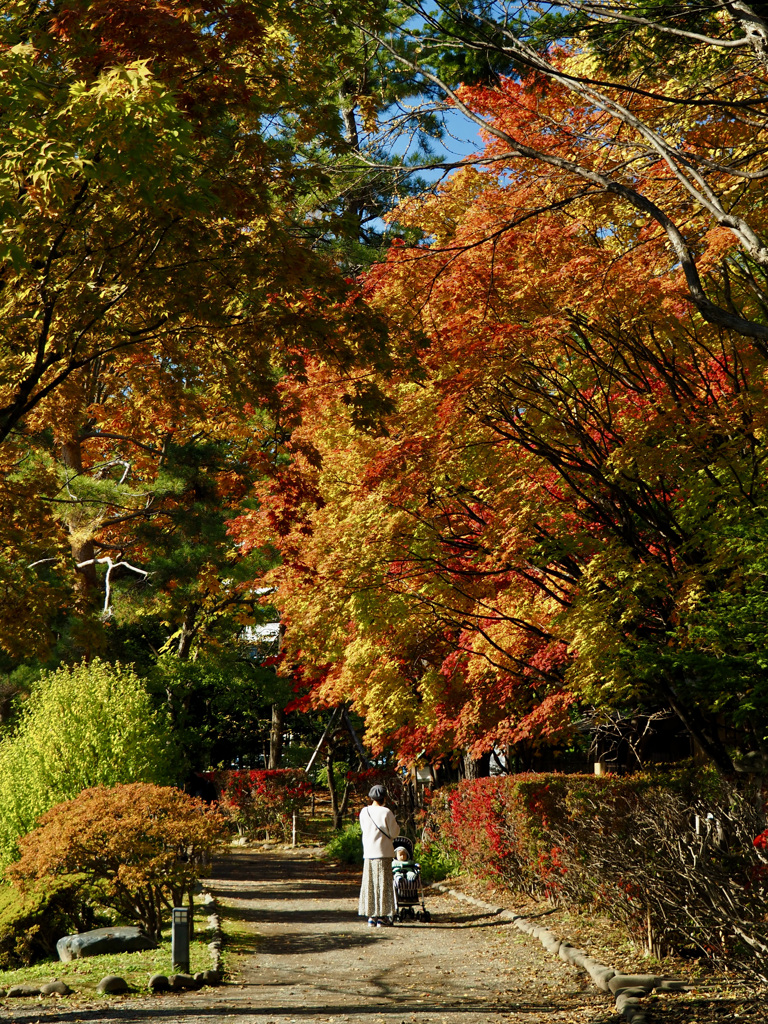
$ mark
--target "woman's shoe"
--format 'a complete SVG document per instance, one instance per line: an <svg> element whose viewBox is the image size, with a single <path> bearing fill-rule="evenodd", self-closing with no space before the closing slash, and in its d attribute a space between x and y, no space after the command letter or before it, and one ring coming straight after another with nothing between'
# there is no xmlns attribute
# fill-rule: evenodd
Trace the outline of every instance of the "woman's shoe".
<svg viewBox="0 0 768 1024"><path fill-rule="evenodd" d="M369 927L374 927L378 924L377 923L376 919L372 918L369 918L367 923Z"/></svg>
<svg viewBox="0 0 768 1024"><path fill-rule="evenodd" d="M385 922L381 919L377 919L375 923L376 927L379 928L383 927Z"/></svg>

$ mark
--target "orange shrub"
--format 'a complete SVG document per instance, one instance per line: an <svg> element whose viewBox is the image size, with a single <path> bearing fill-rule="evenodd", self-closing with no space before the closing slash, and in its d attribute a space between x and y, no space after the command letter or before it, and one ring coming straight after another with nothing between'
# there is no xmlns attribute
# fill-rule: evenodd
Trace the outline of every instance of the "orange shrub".
<svg viewBox="0 0 768 1024"><path fill-rule="evenodd" d="M38 827L18 842L22 857L8 869L8 876L21 887L30 881L78 873L95 901L114 910L120 917L140 923L151 938L159 938L164 910L180 903L227 831L220 817L203 803L173 788L143 783L133 783L110 788L100 787L85 790L72 800L56 805L41 818Z"/></svg>

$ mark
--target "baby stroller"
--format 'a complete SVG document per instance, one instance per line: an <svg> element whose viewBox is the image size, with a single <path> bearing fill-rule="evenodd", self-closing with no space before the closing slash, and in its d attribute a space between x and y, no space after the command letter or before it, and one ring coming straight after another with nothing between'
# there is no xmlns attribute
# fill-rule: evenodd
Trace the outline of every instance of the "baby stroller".
<svg viewBox="0 0 768 1024"><path fill-rule="evenodd" d="M424 904L420 867L416 862L409 867L408 873L394 873L393 882L395 909L394 920L401 922L408 920L416 920L427 924L431 920L431 916ZM395 848L403 847L408 851L408 860L413 861L413 842L409 837L399 836L392 840Z"/></svg>

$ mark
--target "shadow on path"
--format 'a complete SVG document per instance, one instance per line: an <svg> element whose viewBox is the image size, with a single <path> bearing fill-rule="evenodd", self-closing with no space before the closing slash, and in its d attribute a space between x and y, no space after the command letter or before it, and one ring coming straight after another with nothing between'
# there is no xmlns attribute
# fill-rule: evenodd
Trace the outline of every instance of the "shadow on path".
<svg viewBox="0 0 768 1024"><path fill-rule="evenodd" d="M149 1008L110 1007L43 1014L39 1011L13 1016L14 1024L39 1024L43 1021L59 1024L70 1022L122 1022L128 1024L154 1020L190 1024L237 1018L262 1018L272 1021L281 1017L289 1020L336 1017L375 1017L379 1019L389 1017L401 1023L404 1015L416 1016L439 1015L442 1020L449 1020L451 1014L461 1015L462 1019L473 1013L486 1020L491 1016L508 1013L539 1014L531 1020L543 1019L560 1009L548 1003L512 1003L497 1006L491 1011L487 1004L474 1008L464 1005L432 1003L428 1008L421 1004L414 1005L406 1002L370 1003L287 1007L283 1006L263 1006L255 1007L232 1002L218 1004L214 1007L174 1006L161 1006ZM608 1012L592 1019L591 1024L615 1024L617 1015Z"/></svg>
<svg viewBox="0 0 768 1024"><path fill-rule="evenodd" d="M221 915L235 923L227 942L235 972L234 982L220 988L156 997L135 993L120 1001L99 1003L95 997L81 1007L47 1003L2 1006L0 1019L18 1024L166 1024L210 1024L227 1020L250 1024L289 1024L302 1021L398 1024L496 1024L502 1016L507 1024L538 1024L549 1019L560 1024L607 1024L616 1020L602 998L585 992L561 961L547 961L538 947L528 946L510 923L439 894L425 897L434 918L430 924L415 923L371 930L356 916L360 869L337 867L300 853L240 850L216 863L214 875L205 885L219 900Z"/></svg>

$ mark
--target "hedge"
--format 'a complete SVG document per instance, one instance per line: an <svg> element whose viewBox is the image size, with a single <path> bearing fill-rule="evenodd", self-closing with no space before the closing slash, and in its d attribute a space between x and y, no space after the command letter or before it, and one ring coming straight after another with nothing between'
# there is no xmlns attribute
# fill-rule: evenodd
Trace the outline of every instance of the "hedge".
<svg viewBox="0 0 768 1024"><path fill-rule="evenodd" d="M765 830L765 797L757 781L737 788L710 772L689 768L673 772L619 776L528 774L467 781L438 792L432 805L429 832L437 843L471 872L500 882L515 892L546 898L558 905L599 910L625 925L633 939L660 956L667 951L686 952L735 965L763 979L768 979L768 834Z"/></svg>
<svg viewBox="0 0 768 1024"><path fill-rule="evenodd" d="M241 834L253 836L262 831L286 840L291 836L293 814L302 812L308 804L311 793L311 784L303 769L290 768L269 770L224 770L207 773L220 791L220 808L232 820Z"/></svg>

